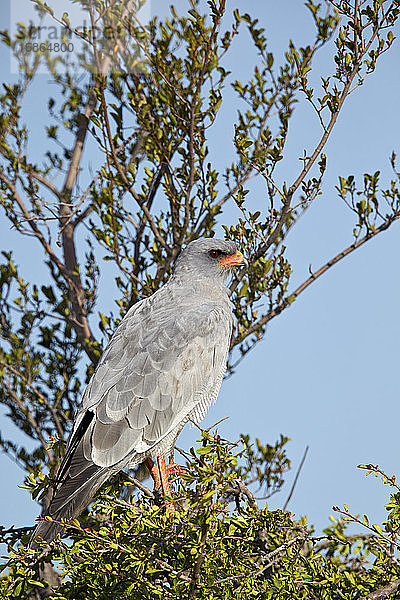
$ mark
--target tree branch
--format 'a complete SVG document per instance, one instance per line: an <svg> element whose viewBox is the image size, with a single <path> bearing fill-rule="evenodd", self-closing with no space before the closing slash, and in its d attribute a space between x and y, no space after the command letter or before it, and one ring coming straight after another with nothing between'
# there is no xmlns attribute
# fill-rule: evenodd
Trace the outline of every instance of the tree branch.
<svg viewBox="0 0 400 600"><path fill-rule="evenodd" d="M28 176L31 177L43 185L50 191L59 199L61 199L61 195L59 190L56 187L56 186L46 179L43 175L32 169L28 171L27 172Z"/></svg>
<svg viewBox="0 0 400 600"><path fill-rule="evenodd" d="M364 236L349 246L327 262L316 271L290 294L284 299L280 305L268 311L268 313L247 329L239 336L233 339L231 343L231 349L250 335L256 332L273 318L278 315L284 310L289 307L298 296L323 274L338 262L368 241L389 228L392 223L400 218L400 213L388 218L373 232L369 232Z"/></svg>
<svg viewBox="0 0 400 600"><path fill-rule="evenodd" d="M285 503L282 510L286 511L288 505L291 499L298 480L301 471L305 461L309 448L309 446L306 446L304 453L296 473L296 475L291 488L289 494Z"/></svg>
<svg viewBox="0 0 400 600"><path fill-rule="evenodd" d="M67 278L67 275L64 264L60 260L54 252L50 245L46 240L43 234L37 225L35 217L28 210L18 192L14 184L7 178L1 170L0 172L0 178L10 190L22 213L25 219L28 223L33 233L37 238L53 263L54 263L62 274Z"/></svg>
<svg viewBox="0 0 400 600"><path fill-rule="evenodd" d="M150 212L150 211L145 203L141 201L140 197L134 189L121 166L118 159L109 121L107 107L103 88L100 91L103 108L103 114L105 122L108 140L110 145L111 152L115 166L125 187L129 192L145 215L153 234L160 245L169 253L170 249L163 237L161 235Z"/></svg>
<svg viewBox="0 0 400 600"><path fill-rule="evenodd" d="M207 519L207 515L206 512L203 516L203 521L201 529L201 537L199 547L199 552L196 559L193 569L190 585L188 600L195 600L197 595L198 587L198 581L200 574L201 568L205 555L204 549L207 539L208 528Z"/></svg>
<svg viewBox="0 0 400 600"><path fill-rule="evenodd" d="M0 361L0 365L11 372L22 380L24 384L28 386L32 391L46 406L50 411L52 415L56 428L61 440L64 440L64 430L62 426L58 417L56 409L51 404L47 399L26 377L19 371L12 366L1 360Z"/></svg>
<svg viewBox="0 0 400 600"><path fill-rule="evenodd" d="M19 397L15 390L11 386L8 386L8 391L13 401L17 406L35 432L37 437L41 444L49 461L52 462L54 459L54 455L52 451L48 446L48 444L43 437L41 428L33 415L31 411L22 401Z"/></svg>
<svg viewBox="0 0 400 600"><path fill-rule="evenodd" d="M360 599L363 600L380 600L386 598L390 596L397 591L400 586L400 579L396 579L388 584L370 593L366 596Z"/></svg>
<svg viewBox="0 0 400 600"><path fill-rule="evenodd" d="M269 248L278 240L285 222L289 214L291 201L294 194L297 190L314 164L328 140L346 99L350 92L351 85L360 68L362 59L368 52L376 37L378 35L379 27L375 27L368 43L364 48L361 56L356 52L354 66L345 83L335 110L332 113L328 124L324 129L323 133L318 143L313 152L304 165L302 170L290 187L286 195L280 216L277 224L275 228L271 233L266 243L261 245L257 250L251 259L250 263L254 264L261 256L265 255ZM231 285L231 292L236 289L244 275L237 277ZM380 22L384 22L387 12Z"/></svg>
<svg viewBox="0 0 400 600"><path fill-rule="evenodd" d="M110 68L112 59L107 53L98 65L98 74L93 88L89 90L88 99L84 111L80 116L80 120L70 163L61 194L62 199L60 202L59 213L64 261L69 277L74 328L81 343L92 362L97 362L97 355L93 350L92 345L95 340L90 328L85 307L85 292L80 276L74 237L76 223L72 222L71 217L73 210L71 202L72 192L77 179L85 141L91 117L95 109L97 101L97 94ZM129 0L121 13L121 22L131 9L132 1Z"/></svg>

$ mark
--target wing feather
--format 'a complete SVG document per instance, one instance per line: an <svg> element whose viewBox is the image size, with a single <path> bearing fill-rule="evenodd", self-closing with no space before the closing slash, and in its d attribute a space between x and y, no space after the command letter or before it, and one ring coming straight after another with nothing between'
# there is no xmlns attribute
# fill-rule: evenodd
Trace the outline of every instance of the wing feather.
<svg viewBox="0 0 400 600"><path fill-rule="evenodd" d="M154 416L155 410L152 408L148 399L142 399L135 404L132 404L129 411L127 415L127 419L129 424L132 429L137 430L141 430L150 423Z"/></svg>
<svg viewBox="0 0 400 600"><path fill-rule="evenodd" d="M221 383L225 367L231 331L231 316L229 307L216 303L207 303L180 307L168 297L168 290L165 286L157 298L157 293L135 306L127 315L111 340L94 374L85 394L82 411L90 408L95 414L90 441L90 460L99 467L111 467L122 461L132 462L132 457L159 443L191 415L196 417L206 411Z"/></svg>

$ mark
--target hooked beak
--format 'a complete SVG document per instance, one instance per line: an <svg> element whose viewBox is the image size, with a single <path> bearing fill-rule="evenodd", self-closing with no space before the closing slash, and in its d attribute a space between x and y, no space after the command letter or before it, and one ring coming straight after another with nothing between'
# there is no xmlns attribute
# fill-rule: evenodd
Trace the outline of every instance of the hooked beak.
<svg viewBox="0 0 400 600"><path fill-rule="evenodd" d="M222 257L218 264L219 267L226 267L230 268L234 267L243 266L248 267L248 262L240 251L237 251L233 254Z"/></svg>

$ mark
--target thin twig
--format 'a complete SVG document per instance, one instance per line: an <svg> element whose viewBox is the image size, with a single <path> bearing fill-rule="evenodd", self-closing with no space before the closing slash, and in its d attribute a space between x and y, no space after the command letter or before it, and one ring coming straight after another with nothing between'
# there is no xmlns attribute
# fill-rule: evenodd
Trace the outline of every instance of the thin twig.
<svg viewBox="0 0 400 600"><path fill-rule="evenodd" d="M33 393L37 395L40 400L45 404L50 411L54 420L60 439L64 440L64 430L62 427L56 411L54 407L40 391L19 371L10 365L0 359L0 365L8 370L18 377L31 389Z"/></svg>
<svg viewBox="0 0 400 600"><path fill-rule="evenodd" d="M336 255L316 271L306 280L291 293L282 300L281 304L268 311L266 315L244 331L240 336L232 339L231 344L231 349L246 338L253 333L257 332L273 318L278 315L292 304L294 300L314 282L328 270L345 257L368 241L389 228L391 224L400 218L400 213L390 217L380 226L374 232L370 231L363 237L359 239Z"/></svg>
<svg viewBox="0 0 400 600"><path fill-rule="evenodd" d="M134 189L125 172L122 168L120 164L117 156L110 125L108 117L108 111L103 88L100 92L103 110L103 115L106 127L107 135L110 146L111 152L114 162L116 168L126 189L127 189L145 215L153 234L160 245L169 253L169 247L157 227L152 215L144 202L142 202L139 195Z"/></svg>
<svg viewBox="0 0 400 600"><path fill-rule="evenodd" d="M309 448L309 446L307 445L304 452L302 459L297 470L296 475L291 488L287 499L284 505L282 511L286 511L288 505L291 499L296 485L301 471L305 461Z"/></svg>
<svg viewBox="0 0 400 600"><path fill-rule="evenodd" d="M283 544L278 547L274 550L269 553L265 556L265 560L273 558L274 559L266 564L254 574L254 577L257 577L261 575L276 562L279 558L279 554L283 551L289 548L300 541L304 543L304 542L309 536L309 534L305 532ZM229 577L222 579L213 582L213 586L230 581L235 581L243 578L244 577L249 577L249 573L245 572L235 576Z"/></svg>
<svg viewBox="0 0 400 600"><path fill-rule="evenodd" d="M353 68L346 81L339 98L336 109L331 115L329 122L325 128L319 141L311 155L305 162L303 168L295 180L289 188L284 201L280 216L275 228L271 233L266 243L261 245L251 258L250 264L253 264L261 257L265 255L270 247L277 242L290 211L290 207L293 196L314 164L327 142L331 134L346 99L349 94L352 83L356 75L359 71L363 56L368 52L378 33L380 27L376 27L373 32L369 41L365 48L362 56L360 56L355 60ZM244 275L242 272L233 282L230 287L231 293L236 289ZM386 13L380 22L383 22L387 13Z"/></svg>
<svg viewBox="0 0 400 600"><path fill-rule="evenodd" d="M40 442L50 463L54 460L54 455L53 451L49 448L47 443L42 434L42 430L29 407L25 405L19 397L15 390L9 387L8 391L12 399L26 419L27 421L35 432L37 437Z"/></svg>
<svg viewBox="0 0 400 600"><path fill-rule="evenodd" d="M134 478L129 475L125 473L123 474L125 479L125 480L131 483L139 489L148 497L152 499L156 498L155 497L154 493L146 486L139 481L138 479Z"/></svg>

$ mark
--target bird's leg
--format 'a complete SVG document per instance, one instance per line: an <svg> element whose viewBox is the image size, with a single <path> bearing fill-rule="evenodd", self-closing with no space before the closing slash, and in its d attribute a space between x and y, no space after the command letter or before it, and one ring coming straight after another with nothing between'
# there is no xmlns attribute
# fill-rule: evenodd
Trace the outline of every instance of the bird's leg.
<svg viewBox="0 0 400 600"><path fill-rule="evenodd" d="M158 467L156 463L154 463L152 459L148 457L148 458L145 459L145 463L150 473L150 475L154 482L154 485L153 492L157 491L160 488L161 484L160 472Z"/></svg>
<svg viewBox="0 0 400 600"><path fill-rule="evenodd" d="M149 457L145 461L154 482L154 491L158 491L161 486L162 496L170 498L171 496L171 492L168 477L173 474L178 474L182 471L182 467L179 465L174 463L166 464L164 455L157 456L157 466ZM172 502L167 502L166 505L167 512L171 513L175 510Z"/></svg>

